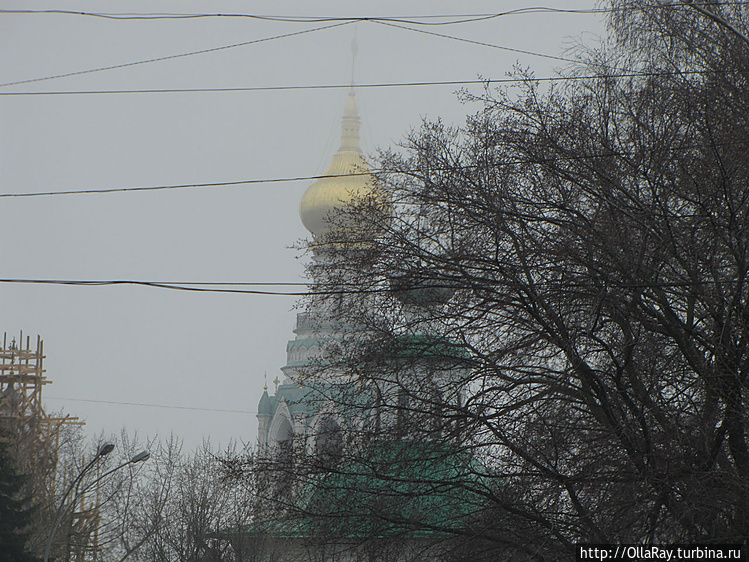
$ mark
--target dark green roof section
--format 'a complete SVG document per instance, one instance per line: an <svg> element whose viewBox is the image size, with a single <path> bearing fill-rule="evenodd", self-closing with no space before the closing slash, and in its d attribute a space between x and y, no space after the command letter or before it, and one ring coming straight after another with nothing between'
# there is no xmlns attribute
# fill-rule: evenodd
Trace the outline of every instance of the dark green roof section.
<svg viewBox="0 0 749 562"><path fill-rule="evenodd" d="M448 445L432 442L388 441L375 444L356 459L343 461L337 470L323 475L308 489L301 512L317 525L316 529L346 539L402 536L413 538L442 538L469 526L485 501L478 491L484 484L470 456Z"/></svg>
<svg viewBox="0 0 749 562"><path fill-rule="evenodd" d="M283 384L279 386L275 397L277 403L284 399L292 415L298 413L310 411L310 407L314 400L313 393L315 392L311 388L291 383L293 384Z"/></svg>
<svg viewBox="0 0 749 562"><path fill-rule="evenodd" d="M327 366L327 364L322 362L317 358L311 358L311 359L296 361L290 361L280 369L283 371L287 369L299 369L307 367L321 368Z"/></svg>
<svg viewBox="0 0 749 562"><path fill-rule="evenodd" d="M319 347L325 344L328 340L324 338L304 338L300 339L289 340L287 343L287 351L294 350L300 348L308 348L316 346Z"/></svg>
<svg viewBox="0 0 749 562"><path fill-rule="evenodd" d="M269 402L271 414L275 413L281 400L285 401L292 415L299 413L313 414L317 412L324 403L328 402L341 391L338 386L344 388L348 385L321 384L321 383L313 386L290 383L288 384L283 384L278 387L276 395L269 397ZM264 400L264 396L259 407L259 413Z"/></svg>
<svg viewBox="0 0 749 562"><path fill-rule="evenodd" d="M267 390L265 390L259 402L258 409L258 416L271 416L274 409L269 396Z"/></svg>
<svg viewBox="0 0 749 562"><path fill-rule="evenodd" d="M313 477L304 488L297 493L292 507L268 519L259 518L245 528L224 531L225 535L242 535L250 538L291 539L308 540L316 544L320 540L350 543L380 539L400 538L426 540L444 540L456 534L463 534L479 520L488 506L484 493L498 484L467 451L445 443L388 440L372 444L359 454L343 460L336 469Z"/></svg>
<svg viewBox="0 0 749 562"><path fill-rule="evenodd" d="M399 336L394 339L392 344L394 356L414 358L421 357L435 359L442 358L456 360L463 360L468 358L469 354L465 348L459 344L447 338L443 337L425 334L415 334Z"/></svg>

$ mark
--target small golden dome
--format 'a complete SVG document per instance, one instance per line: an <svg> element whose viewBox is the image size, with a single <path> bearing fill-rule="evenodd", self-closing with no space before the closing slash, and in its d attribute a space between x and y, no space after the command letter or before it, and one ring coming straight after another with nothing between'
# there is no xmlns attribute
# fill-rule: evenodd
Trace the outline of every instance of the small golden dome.
<svg viewBox="0 0 749 562"><path fill-rule="evenodd" d="M330 221L337 211L343 209L354 200L375 194L374 182L359 145L359 131L360 121L353 87L349 93L342 119L342 129L341 146L334 156L329 167L322 175L326 176L311 184L302 197L300 204L300 216L303 224L316 238L329 233L332 225Z"/></svg>

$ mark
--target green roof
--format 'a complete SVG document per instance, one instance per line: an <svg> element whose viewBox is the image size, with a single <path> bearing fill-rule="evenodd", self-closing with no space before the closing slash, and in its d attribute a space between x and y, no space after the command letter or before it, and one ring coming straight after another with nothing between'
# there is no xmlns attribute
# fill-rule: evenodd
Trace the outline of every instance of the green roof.
<svg viewBox="0 0 749 562"><path fill-rule="evenodd" d="M358 540L392 537L425 538L442 538L469 526L484 500L475 490L481 483L474 462L465 454L448 445L433 442L387 441L374 444L355 459L344 460L337 469L320 475L296 496L298 516L259 524L254 532L264 532L276 537L313 538L317 535L345 540Z"/></svg>
<svg viewBox="0 0 749 562"><path fill-rule="evenodd" d="M269 396L266 389L263 394L260 400L258 407L258 415L267 416L271 416L273 413L273 409L274 409Z"/></svg>
<svg viewBox="0 0 749 562"><path fill-rule="evenodd" d="M393 343L394 355L401 357L423 357L435 359L465 359L469 357L467 350L462 346L446 338L438 336L419 334L396 337Z"/></svg>

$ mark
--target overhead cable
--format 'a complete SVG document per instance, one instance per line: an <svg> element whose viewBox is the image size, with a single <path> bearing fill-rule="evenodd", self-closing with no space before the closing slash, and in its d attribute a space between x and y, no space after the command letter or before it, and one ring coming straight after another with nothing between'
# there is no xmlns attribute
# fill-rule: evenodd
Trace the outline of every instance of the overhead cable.
<svg viewBox="0 0 749 562"><path fill-rule="evenodd" d="M609 12L613 9L567 9L538 6L521 8L498 13L462 14L441 14L394 16L363 16L351 17L329 16L299 16L267 15L243 13L119 13L93 12L66 10L42 10L0 9L0 13L17 14L52 14L86 16L109 19L124 20L190 19L213 18L239 18L288 23L315 23L343 21L353 22L368 21L388 21L415 25L436 26L452 25L479 22L506 16L545 13L594 14ZM423 21L421 20L447 19L447 21Z"/></svg>
<svg viewBox="0 0 749 562"><path fill-rule="evenodd" d="M273 183L283 183L301 181L309 181L330 178L359 177L387 173L415 176L416 174L409 170L369 169L369 171L355 172L343 174L325 174L321 175L238 180L225 182L197 183L113 188L89 190L73 190L21 193L0 193L0 198L21 198L55 196L104 194L130 192L138 192L219 187ZM544 165L560 162L569 162L591 160L602 158L633 156L633 152L619 151L608 151L595 154L584 154L576 156L557 157L538 159L520 159L503 161L503 165L533 164ZM747 145L747 140L744 139L721 143L713 143L709 145L686 145L667 149L671 153L691 151L706 148L713 149L718 146ZM431 168L430 173L444 171L467 170L481 168L482 164L474 164L441 169Z"/></svg>
<svg viewBox="0 0 749 562"><path fill-rule="evenodd" d="M278 15L239 13L196 13L134 12L117 13L109 12L96 12L55 9L42 10L20 9L0 9L0 14L37 14L82 16L120 20L194 19L213 18L244 18L257 20L290 23L315 23L339 21L389 21L419 25L450 25L480 21L506 16L533 14L575 14L586 15L638 10L649 8L655 9L684 8L685 4L681 2L655 3L650 5L609 8L568 9L543 6L534 6L499 12L471 14L435 14L388 16L366 16L350 17L328 16ZM748 3L744 1L721 2L721 6L744 5ZM692 5L712 6L712 1L691 2ZM448 19L448 21L435 22L421 21L432 19Z"/></svg>
<svg viewBox="0 0 749 562"><path fill-rule="evenodd" d="M281 291L250 289L228 288L225 286L241 286L249 284L237 283L229 283L211 284L218 286L222 285L222 288L214 288L205 283L198 283L180 284L155 281L121 280L66 280L44 279L0 279L0 283L9 284L25 284L96 287L107 286L122 286L126 285L192 292L241 294L275 296L287 296L300 297L308 295L310 291ZM345 291L336 290L332 291L320 291L315 294L325 295L361 293L366 292L351 290Z"/></svg>
<svg viewBox="0 0 749 562"><path fill-rule="evenodd" d="M377 83L349 84L321 84L214 88L178 88L118 90L77 90L0 92L0 96L46 96L79 95L136 94L189 93L232 92L252 92L331 89L352 89L394 88L407 87L484 85L522 83L527 81L536 82L557 82L620 78L642 78L681 75L682 76L714 74L729 71L695 70L689 71L629 72L614 73L597 75L582 75L524 78L511 78L491 79L487 78L464 80L423 81Z"/></svg>
<svg viewBox="0 0 749 562"><path fill-rule="evenodd" d="M90 399L76 398L56 397L44 396L45 400L69 401L119 405L136 406L156 408L186 410L197 411L248 414L255 414L258 412L246 410L223 409L215 408L195 407L159 404L155 404L135 402Z"/></svg>
<svg viewBox="0 0 749 562"><path fill-rule="evenodd" d="M257 179L253 179L223 182L184 184L151 186L133 187L115 188L92 190L76 190L45 192L24 193L6 194L0 194L0 198L17 197L32 197L47 196L93 194L99 194L123 192L168 190L194 188L217 187L271 183L279 183L299 181L307 181L327 178L340 177L353 177L365 175L369 175L371 172L357 172L357 173L326 175Z"/></svg>
<svg viewBox="0 0 749 562"><path fill-rule="evenodd" d="M120 64L72 72L56 75L22 80L0 84L0 87L4 87L22 84L49 80L80 75L109 70L119 69L168 60L220 51L270 41L321 31L351 24L350 20L339 23L293 32L227 45L195 51Z"/></svg>
<svg viewBox="0 0 749 562"><path fill-rule="evenodd" d="M420 33L475 45L482 46L515 53L562 61L576 63L581 61L573 59L526 50L509 47L445 34L428 31L390 22L373 20L373 23L396 28L412 32Z"/></svg>
<svg viewBox="0 0 749 562"><path fill-rule="evenodd" d="M0 84L0 87L5 87L22 84L49 80L109 70L118 69L156 62L212 52L273 40L324 30L355 23L355 19L302 31L290 33L267 38L218 47L174 55L91 69L50 76L36 78L10 82ZM371 22L389 26L412 32L417 32L466 43L515 53L568 62L580 62L575 60L556 56L468 39L450 35L435 33L381 20L370 19Z"/></svg>
<svg viewBox="0 0 749 562"><path fill-rule="evenodd" d="M225 294L244 294L249 295L305 297L313 295L320 296L382 294L390 294L397 291L388 286L362 288L352 284L351 288L321 289L309 285L310 291L281 291L228 288L213 288L204 283L177 284L154 281L130 280L79 280L31 279L0 279L0 283L11 284L32 284L66 286L96 287L129 285L189 292ZM733 279L713 280L642 283L609 283L613 286L622 289L681 289L689 287L743 284L743 280ZM463 286L451 281L419 285L418 290L430 289L495 290L497 285L482 286L481 281ZM588 288L588 286L566 281L537 281L530 284L534 287L551 287L558 286L565 289L574 288ZM224 282L213 285L231 285L242 286L247 284L241 283L228 283ZM286 283L278 283L278 285L289 285ZM486 280L490 284L493 280Z"/></svg>
<svg viewBox="0 0 749 562"><path fill-rule="evenodd" d="M303 17L267 16L248 14L114 14L60 10L0 10L0 14L27 14L42 13L83 15L116 19L147 19L213 17L245 17L273 21L306 23L335 22L331 25L250 41L185 53L55 75L2 83L0 87L43 81L91 73L128 67L212 52L319 31L362 21L367 21L395 27L414 32L420 32L457 41L533 56L568 62L580 62L573 59L504 46L407 27L400 23L407 23L411 25L448 25L481 21L511 15L534 13L600 13L608 11L621 11L622 8L576 10L571 9L549 8L540 6L523 8L498 13L467 15L464 19L445 22L421 22L416 20L437 17L452 17L459 18L464 16L446 16L434 15L403 18L383 17L353 17L349 18L331 17ZM648 7L658 8L685 7L683 2L667 4L656 4ZM725 2L721 5L746 5L746 1ZM692 2L693 7L699 3Z"/></svg>

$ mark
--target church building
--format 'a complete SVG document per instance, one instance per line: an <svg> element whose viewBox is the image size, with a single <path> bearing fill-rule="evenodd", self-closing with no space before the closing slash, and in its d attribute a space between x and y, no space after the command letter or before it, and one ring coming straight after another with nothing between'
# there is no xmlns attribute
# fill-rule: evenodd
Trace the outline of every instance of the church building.
<svg viewBox="0 0 749 562"><path fill-rule="evenodd" d="M299 383L304 378L301 370L319 358L326 341L341 331L331 323L330 304L326 299L315 299L313 293L311 305L308 310L297 315L294 339L287 343L287 364L281 368L284 375L284 381L276 381L275 395L269 395L266 387L258 406L258 439L261 450L272 450L295 438L313 438L320 435L322 426L327 425L329 432L341 423L340 414L332 403L327 404L315 395L312 388ZM341 143L323 177L311 185L303 195L300 205L300 215L302 222L314 238L313 259L319 267L311 267L313 276L326 265L326 261L332 259L324 241L333 234L331 230L339 226L334 224L334 214L357 198L366 197L374 193L374 182L360 147L360 121L353 87L349 92L343 113Z"/></svg>
<svg viewBox="0 0 749 562"><path fill-rule="evenodd" d="M254 526L234 549L244 551L243 560L336 561L438 559L453 535L443 530L465 525L473 510L465 488L465 474L476 474L467 455L459 454L446 434L458 435L456 421L450 429L435 429L426 439L406 429L409 390L394 384L390 398L381 385L375 393L350 374L325 372L326 347L357 332L356 319L350 313L342 323L338 308L347 306L345 294L338 299L314 291L317 286L331 286L325 276L335 269L336 261L358 256L375 243L375 233L359 231L345 215L346 208L368 199L378 211L389 213L387 200L378 190L359 144L360 120L353 86L348 95L343 113L340 145L323 177L312 184L303 195L299 209L302 222L312 235L311 292L306 310L297 314L294 339L288 342L282 382L276 376L272 395L266 386L258 406L258 479L262 493ZM465 395L455 376L460 370L458 355L444 352L449 346L428 334L408 333L401 338L406 344L409 376L429 392L436 409L443 399L459 406ZM422 306L442 306L450 297L451 291L404 287L400 280L389 280L393 296L414 315ZM296 460L301 454L307 460L302 464ZM444 368L446 356L453 367Z"/></svg>

